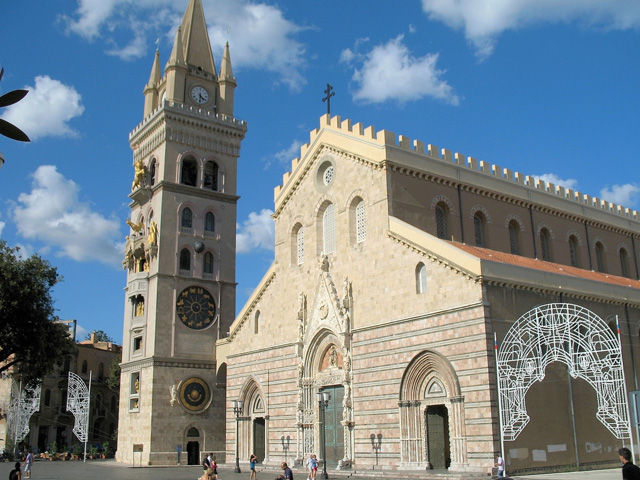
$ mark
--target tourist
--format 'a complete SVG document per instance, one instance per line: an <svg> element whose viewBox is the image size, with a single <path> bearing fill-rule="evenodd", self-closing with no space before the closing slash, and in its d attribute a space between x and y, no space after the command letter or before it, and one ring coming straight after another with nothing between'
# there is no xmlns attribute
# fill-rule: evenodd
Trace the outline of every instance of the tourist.
<svg viewBox="0 0 640 480"><path fill-rule="evenodd" d="M212 477L210 477L214 480L218 480L218 475L216 457L212 455L214 454L211 452L209 456L212 472Z"/></svg>
<svg viewBox="0 0 640 480"><path fill-rule="evenodd" d="M213 472L211 465L210 459L209 457L205 455L205 456L202 463L203 470L203 474L201 478L201 480L211 480L211 479Z"/></svg>
<svg viewBox="0 0 640 480"><path fill-rule="evenodd" d="M10 473L9 480L21 480L22 476L21 478L20 462L16 462L15 464L15 468Z"/></svg>
<svg viewBox="0 0 640 480"><path fill-rule="evenodd" d="M618 453L623 464L622 467L622 476L623 480L640 480L640 467L634 465L631 459L631 453L629 449L625 447L623 447L618 450Z"/></svg>
<svg viewBox="0 0 640 480"><path fill-rule="evenodd" d="M253 453L250 457L250 480L257 480L257 476L255 468L256 466L257 458Z"/></svg>
<svg viewBox="0 0 640 480"><path fill-rule="evenodd" d="M497 469L497 473L498 477L504 477L504 461L502 457L503 456L498 456L497 459L496 463Z"/></svg>
<svg viewBox="0 0 640 480"><path fill-rule="evenodd" d="M24 469L25 471L25 478L31 478L31 471L34 458L32 454L30 448L25 459Z"/></svg>
<svg viewBox="0 0 640 480"><path fill-rule="evenodd" d="M281 467L282 468L284 472L283 471L284 474L277 477L278 479L279 480L292 480L294 479L292 471L288 466L286 462L282 462Z"/></svg>

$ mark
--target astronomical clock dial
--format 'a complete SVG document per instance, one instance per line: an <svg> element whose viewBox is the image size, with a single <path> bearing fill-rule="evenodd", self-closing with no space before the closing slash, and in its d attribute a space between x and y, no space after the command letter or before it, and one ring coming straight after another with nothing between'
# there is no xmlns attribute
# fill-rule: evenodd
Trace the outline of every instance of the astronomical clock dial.
<svg viewBox="0 0 640 480"><path fill-rule="evenodd" d="M191 377L181 383L180 387L179 396L181 404L188 410L192 412L199 412L207 408L211 399L211 393L209 387L205 381L196 377Z"/></svg>
<svg viewBox="0 0 640 480"><path fill-rule="evenodd" d="M199 330L205 329L213 323L216 312L216 307L215 302L212 296L205 288L194 286L185 289L179 294L176 304L176 312L183 324L192 329Z"/></svg>

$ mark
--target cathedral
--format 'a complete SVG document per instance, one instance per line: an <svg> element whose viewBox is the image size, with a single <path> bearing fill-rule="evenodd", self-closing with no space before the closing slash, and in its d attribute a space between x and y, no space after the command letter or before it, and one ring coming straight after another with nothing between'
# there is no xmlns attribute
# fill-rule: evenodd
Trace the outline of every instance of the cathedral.
<svg viewBox="0 0 640 480"><path fill-rule="evenodd" d="M200 0L190 0L163 75L157 53L145 91L144 120L130 133L134 175L130 198L131 215L123 265L127 270L120 405L118 461L151 464L200 463L201 454L211 451L223 462L246 461L254 453L264 465L299 464L315 453L327 469L444 471L490 473L501 455L510 473L549 468L603 465L617 460L617 448L638 443L637 431L632 431L627 397L637 391L640 349L639 212L458 153L338 117L323 116L274 193L275 259L246 304L235 317L235 243L237 162L247 125L233 115L234 80L228 44L218 73L213 60Z"/></svg>

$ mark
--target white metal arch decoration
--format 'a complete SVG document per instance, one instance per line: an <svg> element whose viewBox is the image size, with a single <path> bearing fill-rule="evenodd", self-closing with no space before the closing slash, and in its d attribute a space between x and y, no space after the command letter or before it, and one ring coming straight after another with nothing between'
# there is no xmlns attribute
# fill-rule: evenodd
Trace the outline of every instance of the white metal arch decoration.
<svg viewBox="0 0 640 480"><path fill-rule="evenodd" d="M504 440L511 441L515 440L530 420L526 410L525 396L532 384L544 380L546 367L553 362L559 361L566 364L572 377L585 379L596 390L598 407L596 417L618 439L630 438L629 423L622 358L619 340L603 320L588 309L573 304L555 303L538 306L521 316L509 330L497 354L501 427Z"/></svg>

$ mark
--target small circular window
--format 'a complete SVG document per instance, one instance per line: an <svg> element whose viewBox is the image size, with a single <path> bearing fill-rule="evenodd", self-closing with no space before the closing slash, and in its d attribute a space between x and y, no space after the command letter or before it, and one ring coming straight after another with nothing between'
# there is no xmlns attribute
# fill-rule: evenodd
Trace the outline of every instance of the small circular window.
<svg viewBox="0 0 640 480"><path fill-rule="evenodd" d="M334 169L333 165L328 165L330 166L327 166L323 173L323 181L324 185L328 185L332 182L334 175Z"/></svg>

